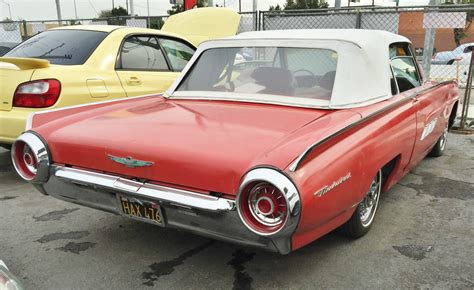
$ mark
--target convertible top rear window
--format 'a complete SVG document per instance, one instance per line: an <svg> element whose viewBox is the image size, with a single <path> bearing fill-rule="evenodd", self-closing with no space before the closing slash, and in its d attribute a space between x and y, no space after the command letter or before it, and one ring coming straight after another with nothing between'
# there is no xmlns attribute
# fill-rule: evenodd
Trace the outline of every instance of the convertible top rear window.
<svg viewBox="0 0 474 290"><path fill-rule="evenodd" d="M29 39L21 44L5 55L5 57L20 57L46 59L52 64L65 65L78 65L83 64L107 35L105 32L82 30L74 30L52 30L41 33Z"/></svg>
<svg viewBox="0 0 474 290"><path fill-rule="evenodd" d="M334 83L338 56L336 52L327 49L311 48L276 47L230 47L225 48L214 48L204 51L191 70L185 77L177 90L183 92L199 91L220 92L226 92L257 95L259 94L328 100L330 100Z"/></svg>

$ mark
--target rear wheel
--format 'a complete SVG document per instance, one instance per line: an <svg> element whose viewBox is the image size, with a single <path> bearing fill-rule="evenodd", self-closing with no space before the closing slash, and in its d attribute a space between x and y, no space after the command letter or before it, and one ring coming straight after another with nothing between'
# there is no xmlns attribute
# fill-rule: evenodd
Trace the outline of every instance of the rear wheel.
<svg viewBox="0 0 474 290"><path fill-rule="evenodd" d="M442 135L440 137L435 145L431 151L430 150L429 156L434 157L438 157L443 155L445 150L448 136L448 125L450 124L447 124L443 131Z"/></svg>
<svg viewBox="0 0 474 290"><path fill-rule="evenodd" d="M380 169L375 176L365 197L359 204L357 208L352 216L349 221L344 224L342 228L345 235L354 238L358 238L364 235L369 231L372 224L374 220L379 201L381 191L382 183L382 172Z"/></svg>

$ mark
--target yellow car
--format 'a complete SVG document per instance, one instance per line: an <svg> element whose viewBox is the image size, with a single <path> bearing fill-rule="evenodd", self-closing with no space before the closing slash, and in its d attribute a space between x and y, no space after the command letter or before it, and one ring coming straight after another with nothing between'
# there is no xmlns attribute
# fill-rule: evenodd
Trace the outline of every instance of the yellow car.
<svg viewBox="0 0 474 290"><path fill-rule="evenodd" d="M55 28L37 35L24 42L0 58L0 146L8 148L25 129L27 119L30 114L39 110L52 109L74 105L163 92L168 88L192 56L200 42L208 39L224 37L236 34L240 20L240 15L230 10L222 8L200 8L177 14L168 19L161 30L115 26L72 26Z"/></svg>

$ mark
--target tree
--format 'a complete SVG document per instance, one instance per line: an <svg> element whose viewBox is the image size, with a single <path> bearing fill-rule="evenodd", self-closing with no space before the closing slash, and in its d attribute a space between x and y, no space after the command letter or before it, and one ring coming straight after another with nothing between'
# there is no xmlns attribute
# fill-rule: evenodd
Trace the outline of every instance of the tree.
<svg viewBox="0 0 474 290"><path fill-rule="evenodd" d="M208 7L208 1L206 0L197 0L197 7Z"/></svg>
<svg viewBox="0 0 474 290"><path fill-rule="evenodd" d="M160 17L158 18L151 18L150 21L150 28L155 29L161 29L162 25L163 27L164 22L162 18Z"/></svg>
<svg viewBox="0 0 474 290"><path fill-rule="evenodd" d="M273 11L288 10L309 9L314 9L327 8L329 7L328 3L324 0L295 0L286 0L286 2L283 6L283 10L279 5L274 6L270 6L269 10Z"/></svg>
<svg viewBox="0 0 474 290"><path fill-rule="evenodd" d="M185 11L184 8L184 6L179 4L174 4L176 5L173 5L171 9L166 12L170 15L170 16L181 12Z"/></svg>
<svg viewBox="0 0 474 290"><path fill-rule="evenodd" d="M115 8L114 8L111 10L102 10L99 14L99 18L105 18L121 16L129 16L128 11L124 8L120 6Z"/></svg>
<svg viewBox="0 0 474 290"><path fill-rule="evenodd" d="M466 12L466 23L464 28L454 28L453 30L454 40L457 46L461 46L461 40L466 37L467 37L467 33L469 30L474 20L474 10L470 10ZM473 4L474 0L456 0L456 2L453 0L449 1L447 1L442 4L446 4L449 5L464 4Z"/></svg>
<svg viewBox="0 0 474 290"><path fill-rule="evenodd" d="M282 9L280 5L278 4L275 6L270 6L269 9L271 11L281 11Z"/></svg>

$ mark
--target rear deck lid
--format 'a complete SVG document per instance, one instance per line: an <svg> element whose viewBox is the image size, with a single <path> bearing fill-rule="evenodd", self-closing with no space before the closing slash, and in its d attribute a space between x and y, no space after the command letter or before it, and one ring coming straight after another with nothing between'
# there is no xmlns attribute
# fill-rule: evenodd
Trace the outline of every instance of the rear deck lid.
<svg viewBox="0 0 474 290"><path fill-rule="evenodd" d="M234 35L237 33L240 22L240 15L232 10L223 8L208 7L210 8L199 8L176 14L168 18L161 29L163 31L175 33L186 38L196 46L206 40L220 38Z"/></svg>
<svg viewBox="0 0 474 290"><path fill-rule="evenodd" d="M40 59L28 58L14 58L0 57L0 111L11 111L13 98L16 89L20 84L30 80L35 69L49 67L49 61Z"/></svg>

